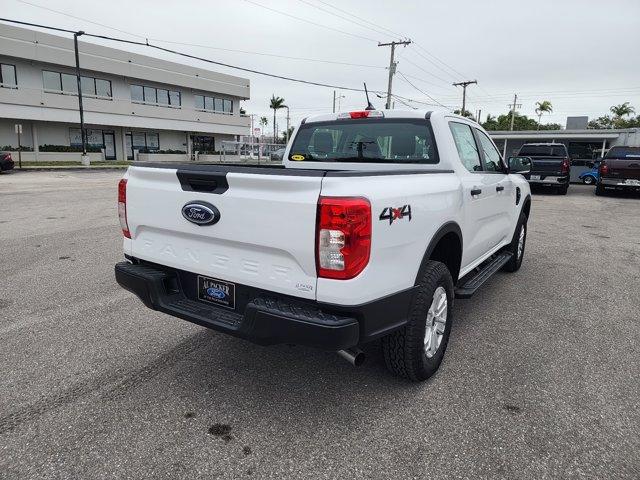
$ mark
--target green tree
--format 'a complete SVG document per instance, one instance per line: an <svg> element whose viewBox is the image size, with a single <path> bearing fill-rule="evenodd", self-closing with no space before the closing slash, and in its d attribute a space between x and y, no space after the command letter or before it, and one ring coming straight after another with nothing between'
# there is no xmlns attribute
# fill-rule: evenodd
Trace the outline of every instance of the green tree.
<svg viewBox="0 0 640 480"><path fill-rule="evenodd" d="M589 129L609 129L613 128L613 123L612 118L608 115L604 115L596 119L589 121L588 126Z"/></svg>
<svg viewBox="0 0 640 480"><path fill-rule="evenodd" d="M290 126L288 130L288 136L287 134L287 130L282 131L282 139L283 143L286 143L287 139L287 138L291 139L294 128L293 126Z"/></svg>
<svg viewBox="0 0 640 480"><path fill-rule="evenodd" d="M628 115L635 113L635 108L630 105L630 102L624 102L623 104L611 106L610 111L614 116L614 118L622 118Z"/></svg>
<svg viewBox="0 0 640 480"><path fill-rule="evenodd" d="M535 119L530 118L525 115L515 112L514 117L514 131L531 130L557 130L561 129L561 125L554 123L544 125L540 125ZM483 128L494 131L506 131L510 130L511 112L508 112L497 117L489 114L486 119L482 124Z"/></svg>
<svg viewBox="0 0 640 480"><path fill-rule="evenodd" d="M273 141L275 142L277 141L276 126L276 114L277 110L285 107L285 100L281 97L276 97L274 93L270 100L270 104L269 108L274 110L273 117Z"/></svg>
<svg viewBox="0 0 640 480"><path fill-rule="evenodd" d="M453 113L464 117L469 118L475 121L476 120L472 113L465 109L464 112L461 113L461 109L455 109Z"/></svg>
<svg viewBox="0 0 640 480"><path fill-rule="evenodd" d="M553 109L551 102L547 100L543 100L542 102L536 102L536 107L535 111L538 116L538 130L540 129L541 119L542 115L545 113L552 113Z"/></svg>
<svg viewBox="0 0 640 480"><path fill-rule="evenodd" d="M269 121L267 117L266 116L262 116L259 120L259 123L263 131L263 135L264 133L264 129L267 125L268 126Z"/></svg>

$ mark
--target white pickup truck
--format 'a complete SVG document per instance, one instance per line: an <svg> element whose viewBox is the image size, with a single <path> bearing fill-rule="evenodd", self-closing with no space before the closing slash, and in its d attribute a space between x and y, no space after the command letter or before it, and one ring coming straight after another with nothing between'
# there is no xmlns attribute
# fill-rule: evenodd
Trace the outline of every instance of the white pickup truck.
<svg viewBox="0 0 640 480"><path fill-rule="evenodd" d="M483 129L469 119L443 112L384 110L366 110L310 117L302 121L285 151L283 165L267 166L180 163L134 163L119 184L118 206L126 261L115 265L115 276L121 286L136 294L149 308L263 345L289 343L336 351L356 365L365 357L358 346L381 339L386 363L391 371L414 381L426 380L437 370L445 352L451 329L454 297L469 298L486 279L499 270L516 271L522 262L531 203L529 184L518 172L526 173L528 159L514 158L510 168Z"/></svg>

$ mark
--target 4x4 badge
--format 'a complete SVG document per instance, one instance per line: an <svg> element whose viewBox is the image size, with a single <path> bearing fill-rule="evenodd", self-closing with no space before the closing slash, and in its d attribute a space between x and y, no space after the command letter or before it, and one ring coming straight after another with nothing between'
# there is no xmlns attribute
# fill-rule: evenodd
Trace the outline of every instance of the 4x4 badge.
<svg viewBox="0 0 640 480"><path fill-rule="evenodd" d="M406 217L410 222L412 217L411 210L411 206L412 205L408 204L401 207L396 208L392 207L385 207L379 217L379 220L389 220L389 224L391 224L396 220L402 219Z"/></svg>

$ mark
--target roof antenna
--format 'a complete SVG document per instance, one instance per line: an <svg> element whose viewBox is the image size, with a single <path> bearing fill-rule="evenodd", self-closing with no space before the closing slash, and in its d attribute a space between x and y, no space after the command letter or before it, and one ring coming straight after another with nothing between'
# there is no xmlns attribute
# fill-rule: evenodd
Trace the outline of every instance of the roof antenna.
<svg viewBox="0 0 640 480"><path fill-rule="evenodd" d="M364 84L364 90L366 95L367 103L368 104L365 110L375 110L375 108L370 101L369 98L366 82Z"/></svg>

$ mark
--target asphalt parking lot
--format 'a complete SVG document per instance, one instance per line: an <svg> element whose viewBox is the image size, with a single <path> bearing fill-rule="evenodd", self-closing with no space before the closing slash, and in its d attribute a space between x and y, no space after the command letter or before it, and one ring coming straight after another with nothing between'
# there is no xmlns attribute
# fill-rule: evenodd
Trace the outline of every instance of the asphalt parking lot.
<svg viewBox="0 0 640 480"><path fill-rule="evenodd" d="M534 195L525 263L517 274L497 274L473 299L456 301L453 332L445 360L436 376L424 384L411 384L387 374L377 345L368 346L368 361L358 370L331 353L290 346L259 347L150 310L114 282L113 265L121 259L121 240L115 207L118 172L16 172L0 178L0 479L62 478L261 478L640 478L640 197L595 197L593 187L571 186L568 196Z"/></svg>

